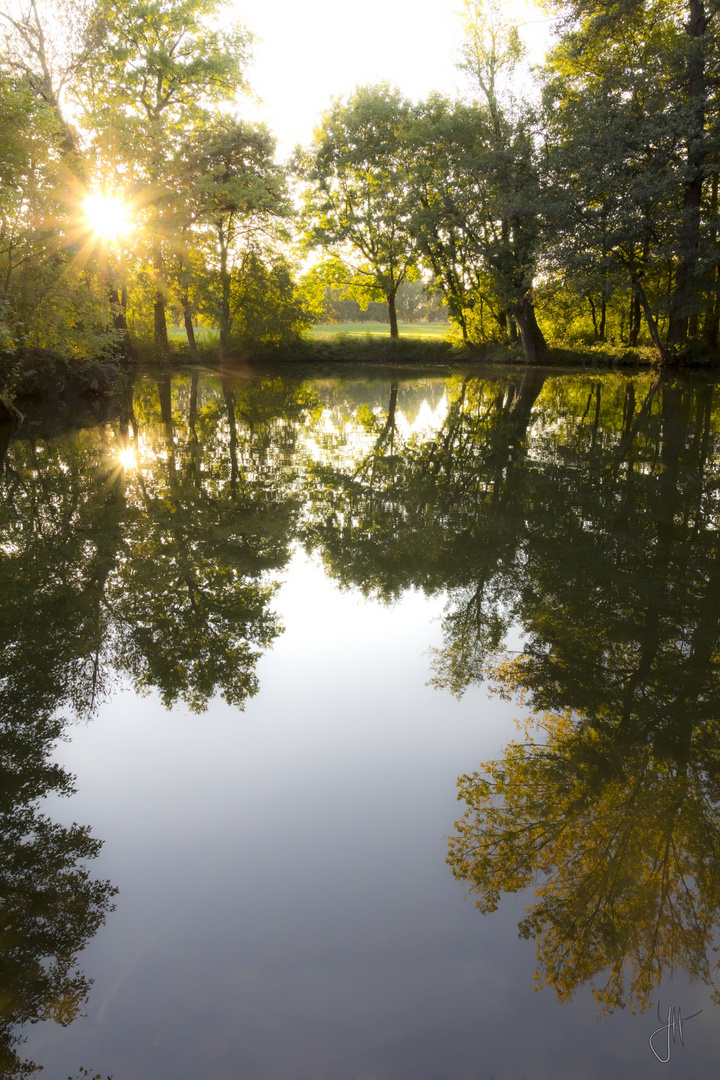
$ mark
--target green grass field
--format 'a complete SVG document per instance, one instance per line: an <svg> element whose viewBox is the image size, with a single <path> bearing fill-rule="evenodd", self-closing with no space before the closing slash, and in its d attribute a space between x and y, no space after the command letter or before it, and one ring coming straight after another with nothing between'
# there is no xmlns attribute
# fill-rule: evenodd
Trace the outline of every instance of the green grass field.
<svg viewBox="0 0 720 1080"><path fill-rule="evenodd" d="M219 332L217 329L204 327L195 327L195 338L198 343L203 343L209 340L217 340L219 336ZM169 340L184 343L187 339L184 327L168 326L168 336Z"/></svg>
<svg viewBox="0 0 720 1080"><path fill-rule="evenodd" d="M321 338L334 337L339 335L360 336L370 335L375 336L389 337L389 324L371 322L357 323L348 323L317 325L310 330L309 335L313 338ZM445 324L423 323L409 323L399 322L398 328L401 337L429 338L442 340L447 337L449 327Z"/></svg>

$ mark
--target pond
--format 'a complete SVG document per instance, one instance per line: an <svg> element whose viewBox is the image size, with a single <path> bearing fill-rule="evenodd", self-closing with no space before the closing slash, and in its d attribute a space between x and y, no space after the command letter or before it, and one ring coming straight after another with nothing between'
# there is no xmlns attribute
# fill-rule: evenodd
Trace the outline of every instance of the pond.
<svg viewBox="0 0 720 1080"><path fill-rule="evenodd" d="M0 889L0 1074L72 1078L83 1068L121 1080L503 1080L714 1075L720 1055L718 943L720 895L720 389L711 378L616 372L497 369L414 374L344 369L342 374L147 372L103 411L65 417L34 410L0 448L2 667Z"/></svg>

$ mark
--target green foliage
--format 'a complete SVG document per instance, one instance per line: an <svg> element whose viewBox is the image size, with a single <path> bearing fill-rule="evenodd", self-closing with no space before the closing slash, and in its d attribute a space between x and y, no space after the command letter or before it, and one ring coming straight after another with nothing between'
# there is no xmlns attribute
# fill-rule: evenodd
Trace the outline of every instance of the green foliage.
<svg viewBox="0 0 720 1080"><path fill-rule="evenodd" d="M295 282L291 264L280 255L264 259L251 250L234 271L231 287L232 339L244 350L262 346L287 347L298 340L315 321L316 311Z"/></svg>
<svg viewBox="0 0 720 1080"><path fill-rule="evenodd" d="M308 248L321 247L332 255L333 264L326 277L327 284L341 284L346 295L362 304L388 300L392 336L396 295L401 282L416 273L415 258L407 221L410 208L406 178L409 166L404 130L410 119L411 105L386 83L357 89L346 102L336 101L324 117L311 150L301 159L301 170L306 182L304 219Z"/></svg>

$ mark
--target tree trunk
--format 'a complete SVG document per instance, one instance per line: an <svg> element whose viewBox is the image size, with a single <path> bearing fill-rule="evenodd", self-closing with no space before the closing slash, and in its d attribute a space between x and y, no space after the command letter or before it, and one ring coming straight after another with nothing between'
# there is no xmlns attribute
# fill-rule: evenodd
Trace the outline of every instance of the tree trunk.
<svg viewBox="0 0 720 1080"><path fill-rule="evenodd" d="M713 290L708 305L704 328L705 342L712 347L716 347L718 343L718 333L720 326L720 264L716 264L712 276ZM709 238L712 249L716 248L718 230L717 225L718 201L718 173L714 172L712 176L710 211L710 221Z"/></svg>
<svg viewBox="0 0 720 1080"><path fill-rule="evenodd" d="M606 333L606 308L607 306L605 297L602 297L601 302L601 314L599 328L599 341L605 341Z"/></svg>
<svg viewBox="0 0 720 1080"><path fill-rule="evenodd" d="M191 360L198 362L198 354L192 318L191 306L189 300L188 291L185 287L181 296L181 303L183 311L184 326L186 333Z"/></svg>
<svg viewBox="0 0 720 1080"><path fill-rule="evenodd" d="M127 324L126 310L127 304L127 294L125 286L122 290L122 294L119 294L116 284L108 284L108 299L110 304L114 328L121 333L121 350L123 355L126 356L131 352L131 348Z"/></svg>
<svg viewBox="0 0 720 1080"><path fill-rule="evenodd" d="M641 327L641 306L639 292L633 284L631 291L629 332L628 339L628 345L633 348L636 347L639 334Z"/></svg>
<svg viewBox="0 0 720 1080"><path fill-rule="evenodd" d="M668 364L671 360L671 354L663 344L660 337L658 327L646 296L642 288L638 271L634 267L631 271L634 288L643 311L650 334L654 344L659 353L662 364Z"/></svg>
<svg viewBox="0 0 720 1080"><path fill-rule="evenodd" d="M689 320L696 305L696 292L694 280L700 237L700 215L705 154L703 142L705 122L705 68L703 40L708 24L703 0L689 0L689 17L686 27L690 52L687 69L688 83L687 93L690 106L690 129L688 133L686 156L688 181L684 190L682 220L679 237L679 253L674 292L671 300L668 339L668 345L683 345L688 341Z"/></svg>
<svg viewBox="0 0 720 1080"><path fill-rule="evenodd" d="M230 325L230 275L228 267L228 248L227 239L222 228L218 230L220 253L221 301L220 322L219 360L224 360L226 356Z"/></svg>
<svg viewBox="0 0 720 1080"><path fill-rule="evenodd" d="M529 296L524 296L515 306L514 314L518 324L526 363L532 364L540 364L546 362L548 358L548 347L536 319L533 303Z"/></svg>
<svg viewBox="0 0 720 1080"><path fill-rule="evenodd" d="M596 309L594 302L591 296L589 294L587 298L590 307L594 331L595 340L599 340L599 331L597 318Z"/></svg>
<svg viewBox="0 0 720 1080"><path fill-rule="evenodd" d="M397 340L399 337L397 317L395 300L396 296L396 292L394 291L387 295L387 299L390 325L390 335L393 340Z"/></svg>
<svg viewBox="0 0 720 1080"><path fill-rule="evenodd" d="M164 354L168 353L169 347L166 320L165 299L164 262L159 246L154 249L153 259L156 287L154 302L154 343L157 349Z"/></svg>

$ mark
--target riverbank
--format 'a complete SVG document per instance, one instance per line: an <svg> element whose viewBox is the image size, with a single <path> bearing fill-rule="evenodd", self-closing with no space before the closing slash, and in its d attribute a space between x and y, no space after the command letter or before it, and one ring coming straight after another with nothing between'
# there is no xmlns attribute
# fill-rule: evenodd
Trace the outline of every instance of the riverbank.
<svg viewBox="0 0 720 1080"><path fill-rule="evenodd" d="M452 367L474 364L525 365L520 344L489 343L481 346L462 345L439 336L405 336L392 341L389 335L326 334L300 339L290 346L241 347L231 348L221 364L213 340L200 344L197 363L205 368L235 370L251 365L317 365L330 367L352 365L417 368ZM194 364L187 349L177 341L165 357L159 357L155 350L146 346L137 346L132 357L91 361L62 356L49 350L27 349L11 354L0 354L0 422L15 421L17 407L28 401L50 400L99 399L113 395L122 387L129 369L138 364L162 365L171 368ZM647 346L631 349L623 345L599 344L585 349L551 348L547 366L555 368L627 369L656 367L660 364L655 350ZM720 355L699 354L677 360L677 368L708 370L720 367Z"/></svg>

